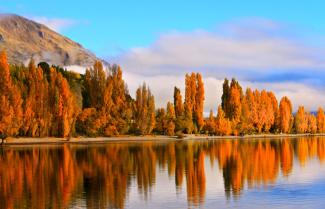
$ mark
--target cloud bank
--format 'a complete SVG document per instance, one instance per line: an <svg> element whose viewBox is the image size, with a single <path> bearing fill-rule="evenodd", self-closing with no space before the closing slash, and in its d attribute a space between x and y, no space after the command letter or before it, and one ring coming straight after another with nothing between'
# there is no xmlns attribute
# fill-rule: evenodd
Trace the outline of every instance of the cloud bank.
<svg viewBox="0 0 325 209"><path fill-rule="evenodd" d="M184 88L184 74L192 71L202 73L204 77L206 93L205 112L216 108L220 103L223 79L234 77L239 80L243 87L265 89L274 91L279 99L285 95L289 96L294 104L294 108L302 104L309 110L314 110L325 103L325 78L324 74L325 66L325 48L321 46L316 46L300 39L298 35L290 31L290 27L269 20L252 19L223 25L213 31L198 30L191 32L183 33L175 31L161 35L157 40L148 47L133 48L109 61L121 64L124 70L126 79L131 93L144 81L148 83L156 96L157 106L164 106L168 100L172 100L173 90L174 85Z"/></svg>

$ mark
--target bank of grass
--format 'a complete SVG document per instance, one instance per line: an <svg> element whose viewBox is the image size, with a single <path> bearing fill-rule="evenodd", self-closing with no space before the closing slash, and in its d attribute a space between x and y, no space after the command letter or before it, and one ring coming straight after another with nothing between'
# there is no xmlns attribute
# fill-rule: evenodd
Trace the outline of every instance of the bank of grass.
<svg viewBox="0 0 325 209"><path fill-rule="evenodd" d="M229 139L249 139L253 138L256 139L279 138L309 137L321 136L325 136L325 132L321 134L258 134L254 135L234 136L213 136L194 134L188 135L190 134L185 134L174 136L153 135L143 136L133 136L129 135L125 136L109 137L84 137L62 138L49 137L39 138L15 138L9 137L3 140L3 145L13 145L36 144L34 145L41 144L62 144L66 143L85 144L101 143L116 142L131 142L154 141L171 141L194 140L206 140Z"/></svg>

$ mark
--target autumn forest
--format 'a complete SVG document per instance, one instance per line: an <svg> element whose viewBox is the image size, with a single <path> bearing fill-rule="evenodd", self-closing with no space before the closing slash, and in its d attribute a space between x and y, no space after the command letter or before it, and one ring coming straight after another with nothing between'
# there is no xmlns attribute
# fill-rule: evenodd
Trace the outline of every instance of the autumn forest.
<svg viewBox="0 0 325 209"><path fill-rule="evenodd" d="M201 73L191 73L185 75L185 94L183 96L179 87L174 87L174 97L167 103L165 108L156 108L155 99L149 88L145 83L137 89L135 98L131 98L126 84L123 79L121 67L117 65L108 66L105 70L102 63L98 61L83 74L68 71L58 66L51 66L44 62L36 64L32 59L28 66L18 65L9 65L5 51L0 53L0 132L1 138L10 137L42 137L53 136L57 137L88 136L149 135L153 134L170 136L186 134L228 135L239 135L269 133L325 133L325 117L323 109L319 108L316 115L307 111L301 106L295 111L289 98L284 97L278 102L274 93L264 90L243 89L237 80L224 79L222 101L217 110L217 116L212 109L210 115L205 118L203 113L204 109L204 82Z"/></svg>

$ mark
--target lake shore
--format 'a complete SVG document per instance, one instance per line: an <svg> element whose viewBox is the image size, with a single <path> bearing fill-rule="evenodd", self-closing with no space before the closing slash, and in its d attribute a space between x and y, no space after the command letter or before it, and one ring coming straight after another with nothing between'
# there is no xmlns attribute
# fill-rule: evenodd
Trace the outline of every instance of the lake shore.
<svg viewBox="0 0 325 209"><path fill-rule="evenodd" d="M31 144L29 145L46 144L61 144L65 143L82 144L106 143L113 142L131 142L154 141L171 141L194 140L206 140L229 139L256 139L279 138L285 138L306 137L321 136L325 136L323 132L322 134L263 134L255 135L233 136L219 136L197 135L186 135L182 138L178 138L175 136L153 135L147 136L131 136L105 137L79 137L75 138L75 137L69 139L67 138L59 138L51 137L35 138L27 137L13 138L9 137L4 140L3 145L24 145Z"/></svg>

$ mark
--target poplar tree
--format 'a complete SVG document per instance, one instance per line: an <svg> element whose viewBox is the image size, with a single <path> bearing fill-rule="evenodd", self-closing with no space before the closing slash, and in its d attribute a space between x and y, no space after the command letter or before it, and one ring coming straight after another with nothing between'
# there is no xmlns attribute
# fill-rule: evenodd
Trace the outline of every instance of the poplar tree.
<svg viewBox="0 0 325 209"><path fill-rule="evenodd" d="M299 106L298 110L294 118L294 126L297 133L306 133L308 129L308 120L307 115L305 111L304 106Z"/></svg>
<svg viewBox="0 0 325 209"><path fill-rule="evenodd" d="M1 138L5 138L7 136L13 136L17 135L19 130L22 123L22 111L21 107L23 102L20 93L19 89L13 83L11 78L9 66L6 53L3 50L0 54L0 134Z"/></svg>
<svg viewBox="0 0 325 209"><path fill-rule="evenodd" d="M292 106L291 102L287 97L283 97L280 102L279 111L279 127L281 132L284 133L289 133L291 128L292 116Z"/></svg>
<svg viewBox="0 0 325 209"><path fill-rule="evenodd" d="M325 131L325 117L323 108L320 107L317 112L317 129L318 133L324 133Z"/></svg>
<svg viewBox="0 0 325 209"><path fill-rule="evenodd" d="M204 110L204 98L205 100L204 93L204 85L203 80L201 74L197 73L196 76L197 81L196 90L196 95L195 102L196 100L195 107L195 117L198 130L200 132L204 124L203 112Z"/></svg>

